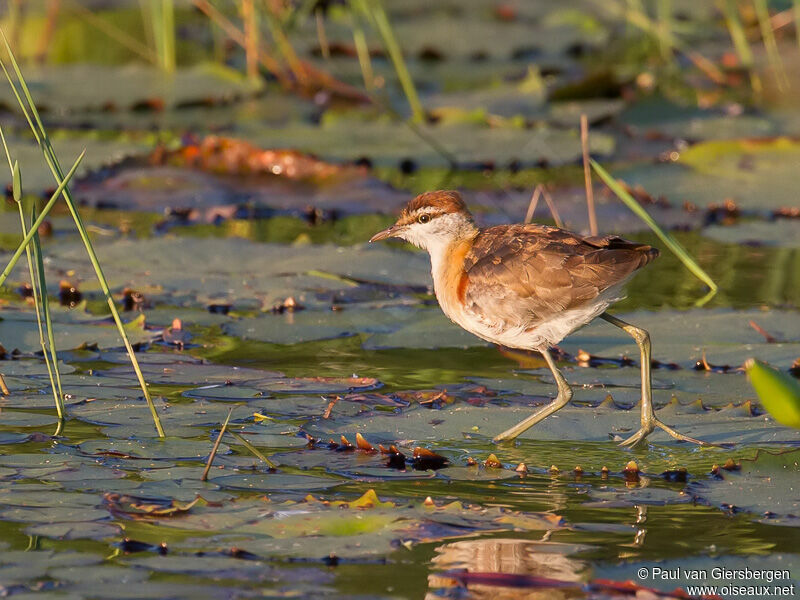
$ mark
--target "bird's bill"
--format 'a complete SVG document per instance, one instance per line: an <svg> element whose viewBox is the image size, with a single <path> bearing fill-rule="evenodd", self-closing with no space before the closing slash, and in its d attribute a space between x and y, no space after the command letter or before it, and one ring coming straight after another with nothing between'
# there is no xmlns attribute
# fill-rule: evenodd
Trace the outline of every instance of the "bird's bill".
<svg viewBox="0 0 800 600"><path fill-rule="evenodd" d="M402 228L402 227L395 224L377 233L370 238L369 242L374 242L386 239L392 237L396 237Z"/></svg>

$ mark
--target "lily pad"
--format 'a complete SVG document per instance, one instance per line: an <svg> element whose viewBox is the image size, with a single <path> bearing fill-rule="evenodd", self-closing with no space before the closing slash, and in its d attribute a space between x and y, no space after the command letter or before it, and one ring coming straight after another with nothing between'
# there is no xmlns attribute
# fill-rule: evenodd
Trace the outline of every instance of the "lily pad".
<svg viewBox="0 0 800 600"><path fill-rule="evenodd" d="M752 221L744 223L726 226L715 225L704 229L703 235L727 244L735 244L773 246L795 248L800 247L800 221L794 220L779 220L774 222L768 222Z"/></svg>
<svg viewBox="0 0 800 600"><path fill-rule="evenodd" d="M89 522L80 522L58 523L34 525L29 527L25 530L28 535L35 535L62 540L69 540L86 539L101 540L119 536L121 532L121 527L112 523L107 523L91 521Z"/></svg>
<svg viewBox="0 0 800 600"><path fill-rule="evenodd" d="M344 483L340 480L305 475L285 474L281 473L269 474L249 473L251 474L224 475L211 478L212 482L224 488L230 489L269 492L314 490L331 488Z"/></svg>
<svg viewBox="0 0 800 600"><path fill-rule="evenodd" d="M688 490L706 501L718 505L722 504L760 515L767 513L777 516L800 515L800 491L797 486L797 474L800 469L800 450L791 450L778 453L762 451L752 460L742 460L739 467L734 470L720 470L718 478L694 482L689 485ZM800 520L794 519L783 522L800 527Z"/></svg>

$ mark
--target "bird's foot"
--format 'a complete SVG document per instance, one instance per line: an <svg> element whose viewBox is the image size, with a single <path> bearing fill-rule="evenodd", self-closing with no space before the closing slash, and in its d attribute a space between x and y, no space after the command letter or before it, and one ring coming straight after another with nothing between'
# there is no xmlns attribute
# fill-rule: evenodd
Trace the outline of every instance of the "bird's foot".
<svg viewBox="0 0 800 600"><path fill-rule="evenodd" d="M678 440L693 443L702 446L710 446L715 445L685 435L678 432L654 417L651 421L643 422L639 431L618 445L623 446L632 447L644 441L649 434L653 432L656 427L662 429L672 437Z"/></svg>

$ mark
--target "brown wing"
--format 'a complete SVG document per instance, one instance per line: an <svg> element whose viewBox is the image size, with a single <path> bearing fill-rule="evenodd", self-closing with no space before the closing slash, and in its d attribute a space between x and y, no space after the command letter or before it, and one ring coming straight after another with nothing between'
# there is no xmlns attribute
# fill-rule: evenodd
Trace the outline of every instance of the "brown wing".
<svg viewBox="0 0 800 600"><path fill-rule="evenodd" d="M557 228L538 225L512 225L494 227L481 231L465 259L464 268L468 278L468 284L464 294L465 309L480 317L500 318L509 323L521 320L546 318L559 312L589 304L607 289L624 282L638 269L658 257L658 250L649 246L627 241L616 236L600 237L584 237Z"/></svg>

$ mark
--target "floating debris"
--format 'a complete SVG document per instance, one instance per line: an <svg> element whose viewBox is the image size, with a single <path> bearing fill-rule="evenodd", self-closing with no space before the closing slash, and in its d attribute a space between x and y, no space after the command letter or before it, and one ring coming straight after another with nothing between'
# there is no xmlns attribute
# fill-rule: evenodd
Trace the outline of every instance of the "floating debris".
<svg viewBox="0 0 800 600"><path fill-rule="evenodd" d="M359 433L356 433L356 445L358 449L369 452L374 452L378 451Z"/></svg>
<svg viewBox="0 0 800 600"><path fill-rule="evenodd" d="M72 308L78 305L81 301L83 297L82 293L78 290L77 286L66 280L61 280L59 284L59 300L61 305Z"/></svg>
<svg viewBox="0 0 800 600"><path fill-rule="evenodd" d="M686 468L681 467L681 468L667 470L661 473L661 475L666 481L673 482L686 483L688 480L688 472Z"/></svg>
<svg viewBox="0 0 800 600"><path fill-rule="evenodd" d="M485 468L502 468L502 464L496 456L497 455L491 453L484 463Z"/></svg>
<svg viewBox="0 0 800 600"><path fill-rule="evenodd" d="M416 470L437 470L442 468L447 465L448 461L445 457L423 448L419 447L415 447L412 454L413 460L413 468Z"/></svg>

